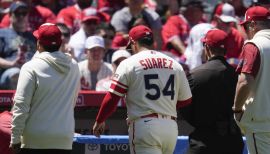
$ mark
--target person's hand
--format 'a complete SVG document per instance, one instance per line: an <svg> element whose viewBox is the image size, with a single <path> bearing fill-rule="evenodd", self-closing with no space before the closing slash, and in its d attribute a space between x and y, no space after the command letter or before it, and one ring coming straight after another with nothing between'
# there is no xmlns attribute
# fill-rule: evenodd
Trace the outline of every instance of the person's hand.
<svg viewBox="0 0 270 154"><path fill-rule="evenodd" d="M24 56L23 55L19 55L19 53L14 61L12 61L12 67L21 67L26 61Z"/></svg>
<svg viewBox="0 0 270 154"><path fill-rule="evenodd" d="M93 127L93 135L94 135L99 138L102 133L104 132L105 128L105 122L100 123L96 122L95 123Z"/></svg>
<svg viewBox="0 0 270 154"><path fill-rule="evenodd" d="M10 147L13 153L14 154L18 154L20 152L21 148L21 143L16 143L18 144L10 144Z"/></svg>
<svg viewBox="0 0 270 154"><path fill-rule="evenodd" d="M21 66L26 62L24 57L17 57L15 61L15 66L19 66L20 67Z"/></svg>

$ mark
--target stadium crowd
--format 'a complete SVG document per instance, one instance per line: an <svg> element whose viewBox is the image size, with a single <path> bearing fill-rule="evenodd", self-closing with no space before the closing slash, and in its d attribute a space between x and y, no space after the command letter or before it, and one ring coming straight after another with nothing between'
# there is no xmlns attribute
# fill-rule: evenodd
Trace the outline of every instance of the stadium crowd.
<svg viewBox="0 0 270 154"><path fill-rule="evenodd" d="M1 0L0 29L0 89L16 89L17 81L20 69L25 62L29 61L36 51L36 41L32 34L40 25L47 22L52 23L56 23L62 31L63 44L60 50L69 53L80 63L81 79L82 90L96 90L96 85L99 80L109 77L112 73L111 57L114 51L125 48L128 41L128 30L136 25L144 24L148 26L153 30L156 49L162 51L180 62L187 71L196 67L205 62L205 57L202 51L203 48L200 39L209 29L218 28L229 34L227 43L227 50L226 57L229 63L236 67L239 61L239 56L246 36L242 29L238 24L243 20L245 11L249 6L259 4L267 6L267 1L247 4L240 0L235 1L225 0L224 1L212 0L205 1L171 0L164 1L158 0L120 0L116 1L110 0L68 0L64 1L24 0L17 1L7 0ZM88 54L89 46L97 51ZM101 36L95 37L90 41L86 41L89 36Z"/></svg>
<svg viewBox="0 0 270 154"><path fill-rule="evenodd" d="M242 64L241 56L245 56L241 53L244 43L250 39L246 32L246 27L240 25L241 22L245 21L245 14L248 8L255 6L262 6L270 11L270 4L269 0L179 0L58 0L0 0L0 90L15 90L19 76L20 68L34 56L37 50L37 41L33 34L43 23L52 23L57 25L62 34L62 44L59 51L70 54L78 63L80 74L81 90L94 90L98 91L107 90L110 85L110 78L121 61L129 57L131 53L126 47L129 41L128 33L131 28L138 25L145 25L151 28L153 33L155 49L166 54L180 63L187 74L195 68L207 62L207 60L204 50L204 45L201 40L207 33L210 29L219 29L223 31L227 34L224 44L226 48L225 59L234 69L239 71L239 64Z"/></svg>
<svg viewBox="0 0 270 154"><path fill-rule="evenodd" d="M217 0L200 1L188 0L170 0L165 1L157 0L120 0L116 1L110 0L68 0L64 1L26 0L15 1L9 0L1 0L0 45L0 89L16 89L17 81L20 68L25 62L29 61L36 51L36 41L32 34L40 25L47 22L58 24L62 32L63 44L60 50L69 53L80 63L81 79L82 90L96 90L96 83L100 80L109 77L112 73L111 58L114 51L125 48L128 41L128 30L136 25L144 24L148 26L153 30L156 49L162 51L180 62L187 71L196 67L205 62L205 57L200 39L204 36L209 29L217 28L222 30L229 34L226 44L227 48L226 58L230 64L236 67L239 61L240 52L246 38L244 31L238 24L244 19L245 12L248 7L255 5L262 5L269 8L268 0L249 2L238 0L225 0L221 1ZM89 36L101 36L95 37L90 41L86 41ZM96 52L87 52L91 47Z"/></svg>

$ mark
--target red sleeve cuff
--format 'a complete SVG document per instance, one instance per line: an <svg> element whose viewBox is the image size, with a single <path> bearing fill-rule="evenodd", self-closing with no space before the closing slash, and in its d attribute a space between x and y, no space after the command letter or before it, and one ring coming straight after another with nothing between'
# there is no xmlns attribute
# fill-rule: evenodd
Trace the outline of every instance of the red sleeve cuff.
<svg viewBox="0 0 270 154"><path fill-rule="evenodd" d="M177 109L184 107L190 104L191 104L192 100L192 97L188 99L183 101L178 101L177 104Z"/></svg>

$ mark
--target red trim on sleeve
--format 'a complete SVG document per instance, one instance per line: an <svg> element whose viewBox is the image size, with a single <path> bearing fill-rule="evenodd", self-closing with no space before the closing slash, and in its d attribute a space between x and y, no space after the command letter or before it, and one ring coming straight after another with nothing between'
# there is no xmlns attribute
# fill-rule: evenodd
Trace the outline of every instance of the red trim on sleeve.
<svg viewBox="0 0 270 154"><path fill-rule="evenodd" d="M120 87L117 85L113 83L112 83L110 87L112 89L122 94L125 94L127 91L128 90L123 88L121 87Z"/></svg>
<svg viewBox="0 0 270 154"><path fill-rule="evenodd" d="M103 100L100 108L96 118L96 121L99 123L103 122L116 110L117 106L118 103L121 97L109 92L107 92L107 93Z"/></svg>
<svg viewBox="0 0 270 154"><path fill-rule="evenodd" d="M192 101L192 97L188 99L183 101L177 101L177 107L176 105L177 109L178 109L186 106L190 104L191 104Z"/></svg>
<svg viewBox="0 0 270 154"><path fill-rule="evenodd" d="M114 82L115 82L120 85L124 87L128 88L128 86L121 83L115 80L111 80Z"/></svg>

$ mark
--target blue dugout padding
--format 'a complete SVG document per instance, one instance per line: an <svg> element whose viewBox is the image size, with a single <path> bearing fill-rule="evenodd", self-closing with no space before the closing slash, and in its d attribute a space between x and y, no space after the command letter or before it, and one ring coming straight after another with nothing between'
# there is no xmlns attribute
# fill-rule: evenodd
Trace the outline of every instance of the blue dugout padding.
<svg viewBox="0 0 270 154"><path fill-rule="evenodd" d="M128 136L124 135L101 135L100 139L92 135L77 135L73 138L74 143L83 145L85 146L80 146L80 148L84 148L84 150L80 150L82 153L87 154L105 154L109 153L111 154L115 153L120 154L129 154L129 147L128 145L129 141ZM178 136L176 147L174 153L175 154L184 154L187 148L188 144L188 137L186 136ZM243 154L248 154L246 146L245 147ZM243 138L245 142L245 137L243 137ZM79 146L75 147L78 148L78 147Z"/></svg>

